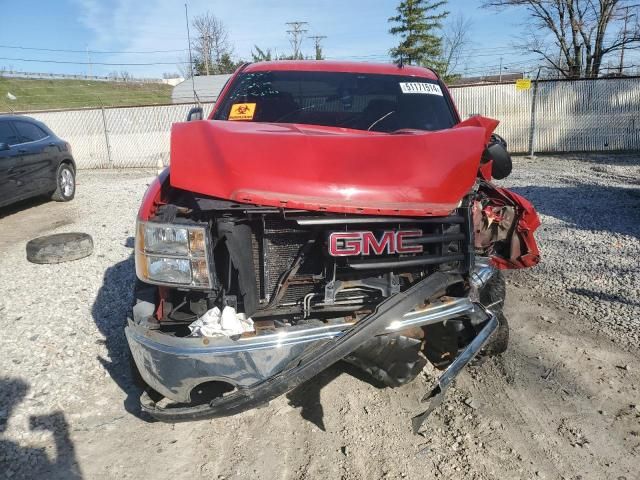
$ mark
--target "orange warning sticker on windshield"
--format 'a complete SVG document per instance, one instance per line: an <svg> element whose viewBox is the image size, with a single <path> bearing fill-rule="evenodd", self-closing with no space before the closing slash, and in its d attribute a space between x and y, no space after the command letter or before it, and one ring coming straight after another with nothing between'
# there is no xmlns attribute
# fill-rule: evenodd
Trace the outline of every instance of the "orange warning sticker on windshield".
<svg viewBox="0 0 640 480"><path fill-rule="evenodd" d="M251 120L253 119L256 107L256 103L241 103L232 105L229 115L228 120Z"/></svg>

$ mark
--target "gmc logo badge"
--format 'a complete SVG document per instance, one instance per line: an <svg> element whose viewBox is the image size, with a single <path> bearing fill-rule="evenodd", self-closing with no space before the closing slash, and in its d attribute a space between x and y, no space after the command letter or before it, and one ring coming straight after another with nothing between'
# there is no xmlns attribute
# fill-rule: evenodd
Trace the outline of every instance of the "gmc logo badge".
<svg viewBox="0 0 640 480"><path fill-rule="evenodd" d="M371 255L413 253L423 253L423 245L407 245L406 239L422 237L422 230L401 230L399 231L384 231L378 240L372 231L346 232L335 232L330 234L329 239L329 254L337 257L346 256Z"/></svg>

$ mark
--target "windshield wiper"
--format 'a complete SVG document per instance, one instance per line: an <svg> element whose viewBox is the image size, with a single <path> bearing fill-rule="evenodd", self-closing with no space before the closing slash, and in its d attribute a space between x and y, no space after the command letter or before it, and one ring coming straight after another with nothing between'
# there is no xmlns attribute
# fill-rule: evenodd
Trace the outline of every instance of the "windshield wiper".
<svg viewBox="0 0 640 480"><path fill-rule="evenodd" d="M372 123L367 129L367 131L370 131L374 126L388 117L393 114L396 113L395 110L394 110L385 114L381 117Z"/></svg>

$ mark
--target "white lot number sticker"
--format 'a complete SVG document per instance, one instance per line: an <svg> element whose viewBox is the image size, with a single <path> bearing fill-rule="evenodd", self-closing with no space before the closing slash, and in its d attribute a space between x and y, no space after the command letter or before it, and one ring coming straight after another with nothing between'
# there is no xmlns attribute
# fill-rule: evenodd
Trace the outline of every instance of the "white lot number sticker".
<svg viewBox="0 0 640 480"><path fill-rule="evenodd" d="M403 94L424 94L444 96L439 85L431 83L409 82L400 82L400 87Z"/></svg>

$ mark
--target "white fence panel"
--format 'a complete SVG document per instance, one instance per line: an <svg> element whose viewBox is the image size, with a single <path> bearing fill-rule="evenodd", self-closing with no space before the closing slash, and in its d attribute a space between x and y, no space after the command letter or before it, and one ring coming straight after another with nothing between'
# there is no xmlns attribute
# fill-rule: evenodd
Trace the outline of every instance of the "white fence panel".
<svg viewBox="0 0 640 480"><path fill-rule="evenodd" d="M640 78L567 81L540 81L537 87L534 144L536 152L601 151L614 150L623 151L640 150ZM78 168L154 167L169 164L170 131L172 123L184 121L192 104L155 106L40 112L28 113L33 117L45 122L53 131L71 144ZM452 95L463 119L475 113L500 120L497 132L506 139L512 153L528 152L531 129L531 110L534 90L516 90L514 84L451 87ZM205 104L205 116L211 112L214 104Z"/></svg>
<svg viewBox="0 0 640 480"><path fill-rule="evenodd" d="M500 122L496 132L506 139L512 152L523 152L527 150L531 115L532 90L516 90L514 84L501 84L499 85L486 85L455 88L451 89L452 96L462 119L477 114L499 120Z"/></svg>
<svg viewBox="0 0 640 480"><path fill-rule="evenodd" d="M116 168L129 167L154 167L161 164L166 166L169 162L170 132L172 123L185 121L188 112L194 105L168 105L164 106L158 106L105 109L108 128L108 133L112 162L112 166ZM211 111L212 105L205 105L205 116Z"/></svg>
<svg viewBox="0 0 640 480"><path fill-rule="evenodd" d="M541 82L539 86L536 121L536 138L535 143L537 151L595 151L618 150L640 150L640 79L603 79L595 81Z"/></svg>
<svg viewBox="0 0 640 480"><path fill-rule="evenodd" d="M602 151L612 150L627 151L640 149L640 78L606 79L566 81L539 81L536 101L534 145L536 152ZM514 84L456 87L450 89L463 119L474 113L501 120L497 132L506 139L512 152L520 153L528 151L531 122L531 113L533 90L516 90Z"/></svg>
<svg viewBox="0 0 640 480"><path fill-rule="evenodd" d="M185 121L188 112L194 105L186 104L172 105L76 110L27 113L28 115L45 123L60 137L71 144L74 158L79 169L138 167L156 167L161 163L166 166L169 162L170 132L172 123ZM204 104L203 108L206 117L211 111L214 104Z"/></svg>

